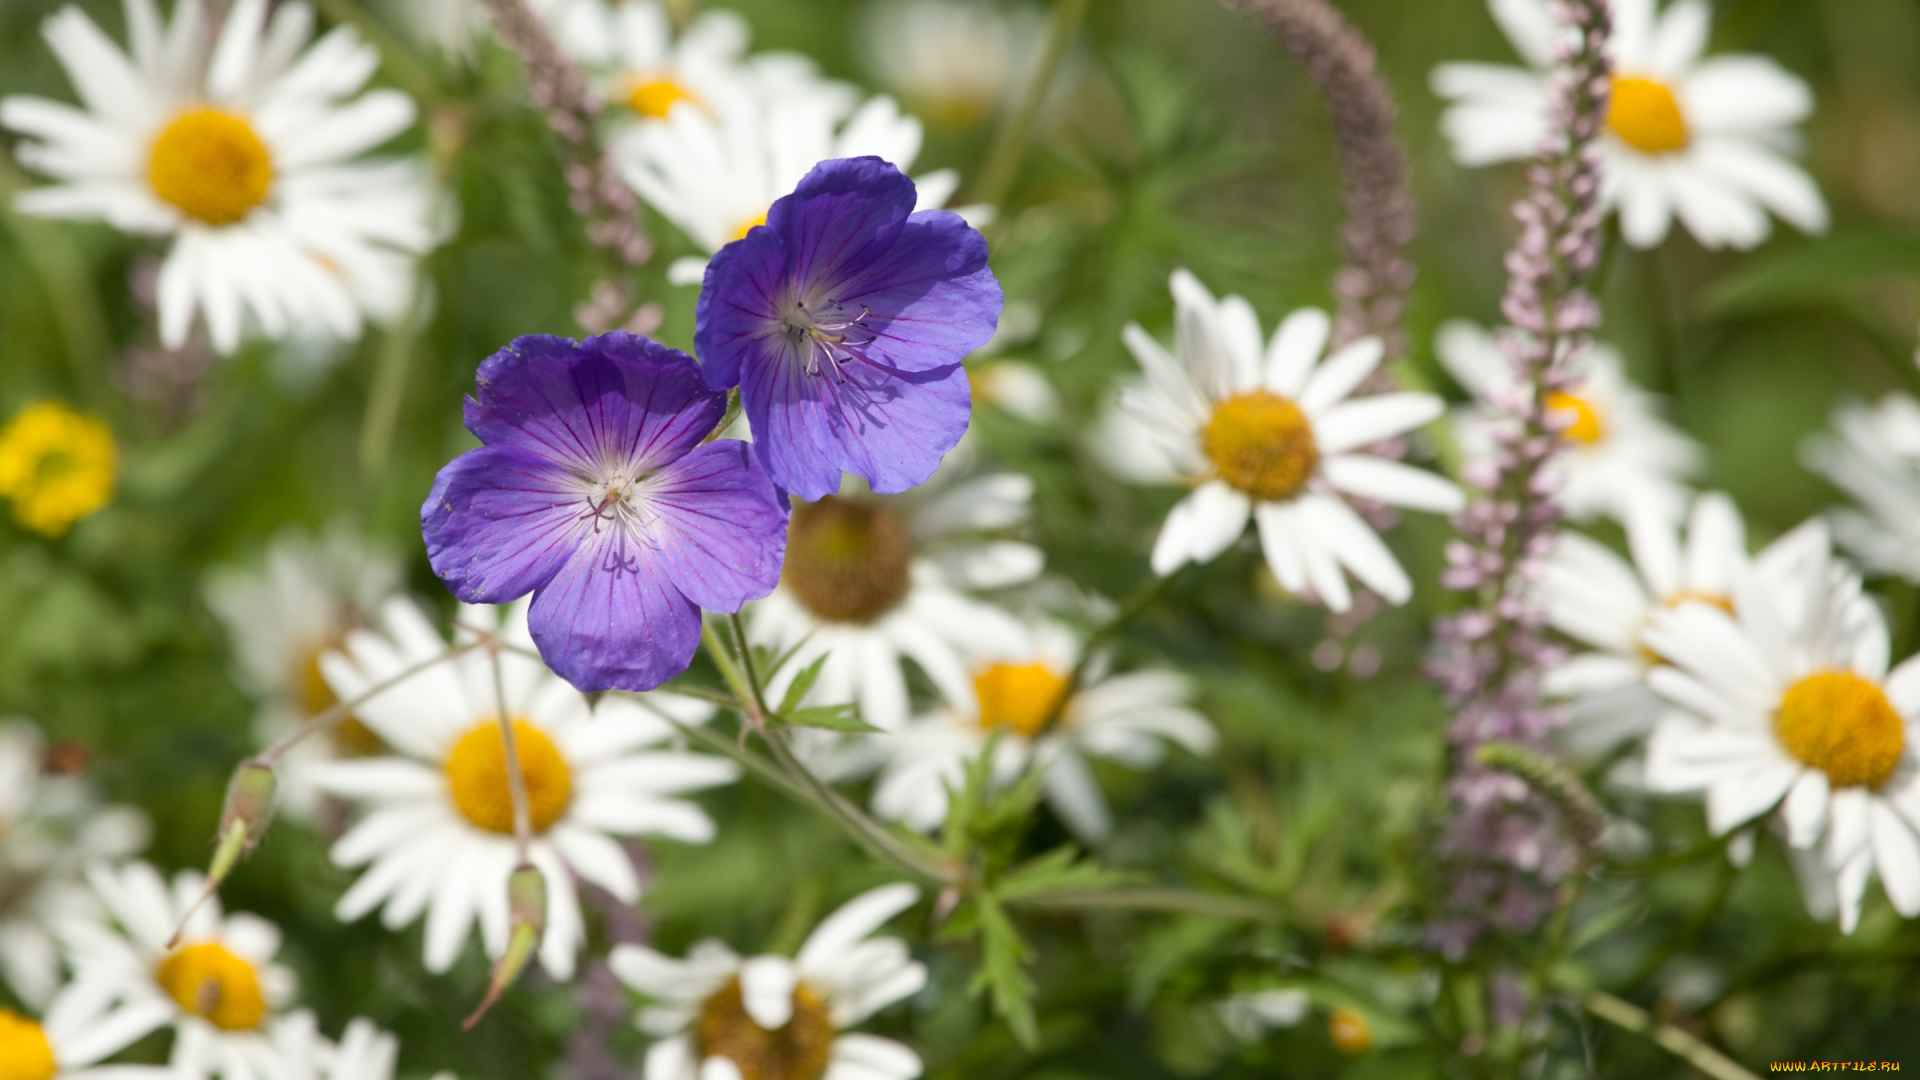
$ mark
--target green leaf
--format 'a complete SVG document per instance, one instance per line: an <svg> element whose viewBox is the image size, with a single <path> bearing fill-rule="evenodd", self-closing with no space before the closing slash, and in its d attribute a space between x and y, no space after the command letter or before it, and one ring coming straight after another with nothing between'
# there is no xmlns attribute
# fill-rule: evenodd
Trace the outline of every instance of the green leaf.
<svg viewBox="0 0 1920 1080"><path fill-rule="evenodd" d="M1843 288L1867 279L1899 274L1920 274L1920 236L1889 231L1838 234L1803 244L1778 255L1754 260L1751 265L1719 282L1708 294L1708 310L1715 314L1746 314L1787 302L1831 298Z"/></svg>
<svg viewBox="0 0 1920 1080"><path fill-rule="evenodd" d="M807 693L813 686L830 654L822 653L815 661L797 675L790 686L778 711L784 716L792 713L796 710Z"/></svg>
<svg viewBox="0 0 1920 1080"><path fill-rule="evenodd" d="M861 720L854 705L842 704L804 709L781 715L779 719L790 725L819 728L848 733L873 733L881 730Z"/></svg>
<svg viewBox="0 0 1920 1080"><path fill-rule="evenodd" d="M1130 875L1108 870L1094 862L1078 860L1079 850L1070 845L1063 845L1012 868L997 881L995 888L996 895L1004 899L1013 899L1051 891L1086 889L1095 889L1125 883L1131 879Z"/></svg>
<svg viewBox="0 0 1920 1080"><path fill-rule="evenodd" d="M988 994L995 1013L1004 1020L1023 1048L1034 1049L1038 1044L1038 1031L1032 1003L1036 987L1023 966L1032 954L998 900L990 894L980 894L974 899L981 943L981 965L968 986L970 995Z"/></svg>

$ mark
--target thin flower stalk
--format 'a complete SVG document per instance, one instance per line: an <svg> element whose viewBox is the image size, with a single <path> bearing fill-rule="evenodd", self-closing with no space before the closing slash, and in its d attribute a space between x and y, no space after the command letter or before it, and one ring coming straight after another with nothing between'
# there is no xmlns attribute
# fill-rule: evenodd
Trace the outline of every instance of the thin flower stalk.
<svg viewBox="0 0 1920 1080"><path fill-rule="evenodd" d="M1545 636L1545 613L1535 591L1561 516L1546 466L1563 448L1567 414L1549 410L1550 396L1573 389L1577 377L1570 364L1599 322L1599 305L1586 287L1601 254L1599 178L1594 142L1601 131L1608 103L1610 15L1605 0L1582 0L1556 5L1558 19L1573 28L1552 84L1552 121L1545 145L1528 172L1528 191L1513 209L1523 229L1505 261L1511 278L1501 308L1509 323L1502 342L1518 376L1516 393L1494 405L1508 415L1494 457L1465 476L1476 496L1454 522L1460 536L1448 545L1443 585L1468 594L1469 605L1436 625L1440 653L1430 668L1454 708L1452 803L1442 847L1456 861L1448 919L1435 928L1436 944L1458 956L1487 928L1486 915L1513 929L1531 929L1551 904L1552 886L1578 866L1581 856L1564 839L1552 802L1517 776L1491 769L1477 757L1480 746L1495 740L1538 752L1564 717L1542 694L1542 674L1560 659L1560 650Z"/></svg>
<svg viewBox="0 0 1920 1080"><path fill-rule="evenodd" d="M1225 0L1228 4L1261 18L1326 98L1344 184L1342 197L1347 217L1341 235L1346 261L1334 277L1336 312L1331 344L1336 348L1363 337L1380 336L1389 358L1405 355L1408 340L1401 325L1416 267L1405 251L1416 232L1404 155L1395 135L1397 112L1389 85L1376 73L1377 57L1371 45L1332 7L1320 0Z"/></svg>

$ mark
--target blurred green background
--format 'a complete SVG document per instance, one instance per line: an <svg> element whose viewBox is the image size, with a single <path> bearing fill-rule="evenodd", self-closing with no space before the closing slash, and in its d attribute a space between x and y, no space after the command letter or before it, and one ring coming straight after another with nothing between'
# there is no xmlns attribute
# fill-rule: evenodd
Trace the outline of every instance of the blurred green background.
<svg viewBox="0 0 1920 1080"><path fill-rule="evenodd" d="M406 552L414 593L446 604L422 557L417 510L438 467L473 442L458 424L478 361L519 333L579 334L571 311L606 268L568 211L551 138L507 54L490 47L469 67L416 51L459 225L427 263L433 301L417 335L374 332L330 367L256 343L229 360L160 354L138 294L156 248L108 229L0 216L0 414L51 396L106 417L121 444L125 466L115 503L54 542L0 522L0 709L96 748L92 771L113 798L146 807L158 825L152 857L165 867L202 864L227 771L248 749L252 703L231 683L229 650L199 591L207 568L252 558L280 526L348 520ZM1232 882L1285 903L1287 924L1262 929L1196 917L1047 915L1027 925L1038 948L1042 1049L1027 1052L963 990L973 958L927 947L933 987L877 1026L918 1046L935 1077L1431 1076L1458 1070L1459 1007L1428 1003L1418 859L1439 806L1444 710L1419 673L1428 621L1447 601L1432 583L1445 523L1415 518L1391 539L1421 587L1415 604L1359 631L1386 659L1371 680L1329 676L1308 660L1324 619L1254 588L1258 556L1244 547L1194 574L1119 643L1122 657L1191 671L1225 743L1216 764L1183 759L1153 774L1101 773L1124 813L1106 861L1198 883ZM981 409L976 426L990 458L1040 481L1034 539L1083 589L1120 597L1146 579L1145 550L1176 493L1125 487L1098 469L1082 441L1117 379L1135 370L1118 337L1129 320L1165 333L1168 271L1185 265L1217 292L1246 294L1268 325L1296 305L1328 305L1340 208L1323 101L1260 28L1200 0L1096 0L995 232L994 265L1011 299L1040 313L1038 334L1007 353L1042 368L1064 397L1060 420L1039 426ZM1805 158L1835 213L1831 235L1807 239L1786 228L1753 253L1704 252L1679 230L1657 251L1612 250L1601 281L1608 337L1712 456L1700 484L1731 492L1763 539L1835 500L1797 461L1797 446L1841 397L1913 387L1920 308L1920 4L1910 0L1725 0L1715 5L1713 49L1767 52L1815 87ZM1901 923L1877 896L1852 940L1809 920L1779 852L1766 844L1718 917L1687 933L1722 874L1710 860L1661 878L1651 889L1605 881L1593 903L1628 896L1628 923L1570 963L1615 986L1663 941L1684 945L1636 994L1754 1067L1779 1057L1920 1061L1920 927ZM288 956L328 1031L363 1013L403 1035L403 1074L449 1068L469 1080L547 1076L580 1012L570 990L524 988L471 1037L457 1027L485 980L477 949L446 979L421 973L417 935L335 923L329 909L348 879L327 865L322 840L287 824L233 881L227 897L288 927ZM1427 73L1445 59L1512 60L1508 46L1475 0L1349 0L1339 6L1371 39L1397 92L1420 222L1409 373L1454 393L1430 356L1432 328L1454 315L1494 322L1519 171L1455 167L1438 133ZM707 801L723 839L704 849L654 844L655 885L642 907L666 950L714 933L747 950L779 942L884 874L825 823L749 782ZM741 0L759 46L805 51L830 74L873 85L855 29L863 8L834 0ZM1544 1076L1684 1076L1686 1068L1642 1039L1561 1014ZM0 2L0 93L72 94L37 31L53 0ZM1320 1010L1255 1047L1236 1046L1209 1010L1226 992L1282 984L1310 986ZM642 295L664 305L663 341L689 349L695 289L666 286L664 266L693 248L650 216L660 252L642 274ZM361 443L370 385L380 358L406 356L405 392L391 450L368 457ZM991 130L931 130L919 166L976 171ZM1348 1059L1329 1044L1323 1008L1351 1000L1375 1020L1376 1050ZM1697 807L1618 805L1676 847L1705 835ZM117 36L118 3L79 4ZM1036 851L1066 839L1049 820L1027 842ZM8 164L0 190L31 182ZM422 129L394 149L428 150Z"/></svg>

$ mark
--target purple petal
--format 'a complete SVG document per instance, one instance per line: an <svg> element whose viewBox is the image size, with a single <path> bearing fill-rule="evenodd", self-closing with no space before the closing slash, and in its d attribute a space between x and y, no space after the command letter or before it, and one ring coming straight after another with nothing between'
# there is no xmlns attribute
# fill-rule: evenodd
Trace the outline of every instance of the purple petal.
<svg viewBox="0 0 1920 1080"><path fill-rule="evenodd" d="M844 383L827 374L808 376L803 365L788 361L783 354L754 356L743 384L742 404L753 429L755 449L775 485L801 499L814 500L838 491L843 471L864 477L877 493L898 493L924 482L965 432L970 414L970 389L964 368L957 363L931 372L905 373L857 363L846 365Z"/></svg>
<svg viewBox="0 0 1920 1080"><path fill-rule="evenodd" d="M459 599L472 603L506 603L542 586L573 553L587 524L582 518L583 498L567 471L533 453L515 446L489 446L469 451L442 468L422 509L423 532L431 566Z"/></svg>
<svg viewBox="0 0 1920 1080"><path fill-rule="evenodd" d="M648 501L660 514L647 531L670 581L694 603L710 611L735 612L747 601L767 595L778 582L786 540L787 519L784 504L744 443L722 440L697 449L656 476Z"/></svg>
<svg viewBox="0 0 1920 1080"><path fill-rule="evenodd" d="M890 250L835 287L834 292L844 305L869 308L874 317L866 324L879 338L866 352L892 366L909 370L924 370L958 362L992 338L1003 304L1003 293L988 265L985 238L954 213L931 209L914 214Z"/></svg>
<svg viewBox="0 0 1920 1080"><path fill-rule="evenodd" d="M581 691L612 689L648 691L687 669L699 644L701 616L698 608L671 583L671 570L654 550L612 527L589 535L551 580L536 592L529 614L529 630L541 655L555 672Z"/></svg>
<svg viewBox="0 0 1920 1080"><path fill-rule="evenodd" d="M914 183L891 164L876 156L825 161L815 166L791 194L776 201L768 212L769 233L777 234L793 258L786 271L794 281L806 283L846 280L887 257L914 209L917 197Z"/></svg>
<svg viewBox="0 0 1920 1080"><path fill-rule="evenodd" d="M585 474L607 461L635 462L651 468L669 462L699 443L725 411L724 396L706 388L691 357L635 335L615 331L579 342L548 336L523 336L482 363L476 377L476 395L466 401L465 425L487 445L513 445Z"/></svg>

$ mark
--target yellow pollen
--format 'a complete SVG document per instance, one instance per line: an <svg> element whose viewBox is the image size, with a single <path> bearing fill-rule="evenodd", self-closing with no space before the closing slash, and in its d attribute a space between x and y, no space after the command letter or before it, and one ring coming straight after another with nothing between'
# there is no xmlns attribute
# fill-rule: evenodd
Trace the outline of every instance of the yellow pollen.
<svg viewBox="0 0 1920 1080"><path fill-rule="evenodd" d="M444 765L454 805L469 822L482 829L511 836L514 827L504 742L497 720L490 718L466 733L455 745ZM526 784L532 831L543 833L563 816L572 798L572 770L549 737L524 719L513 721L515 746Z"/></svg>
<svg viewBox="0 0 1920 1080"><path fill-rule="evenodd" d="M1632 148L1646 154L1664 154L1681 150L1689 146L1690 136L1686 122L1672 89L1662 81L1642 76L1620 75L1611 80L1611 96L1606 123L1609 130Z"/></svg>
<svg viewBox="0 0 1920 1080"><path fill-rule="evenodd" d="M1319 455L1310 421L1295 402L1264 389L1242 393L1217 404L1200 434L1202 447L1218 475L1234 488L1265 501L1284 501L1302 491L1312 474Z"/></svg>
<svg viewBox="0 0 1920 1080"><path fill-rule="evenodd" d="M166 958L156 972L157 981L182 1010L206 1020L226 1032L258 1029L268 1011L256 969L220 944L208 942L185 946Z"/></svg>
<svg viewBox="0 0 1920 1080"><path fill-rule="evenodd" d="M1590 402L1583 398L1562 392L1551 392L1547 399L1549 412L1572 413L1574 418L1560 433L1563 439L1588 445L1598 443L1606 432L1599 414Z"/></svg>
<svg viewBox="0 0 1920 1080"><path fill-rule="evenodd" d="M911 583L912 540L902 520L885 506L828 495L817 502L796 506L792 513L782 582L808 611L824 621L842 623L869 623L895 608L907 596Z"/></svg>
<svg viewBox="0 0 1920 1080"><path fill-rule="evenodd" d="M979 723L983 729L1007 728L1028 739L1037 736L1068 685L1068 681L1043 663L1019 665L996 663L978 674L973 681L980 708Z"/></svg>
<svg viewBox="0 0 1920 1080"><path fill-rule="evenodd" d="M743 1080L818 1080L825 1073L830 1060L835 1031L826 1002L806 984L797 984L792 994L792 1016L786 1025L771 1032L759 1026L745 1009L741 986L737 976L704 1003L692 1031L697 1057L725 1057L737 1067Z"/></svg>
<svg viewBox="0 0 1920 1080"><path fill-rule="evenodd" d="M40 1024L0 1006L0 1080L52 1080L57 1070L56 1062L50 1045Z"/></svg>
<svg viewBox="0 0 1920 1080"><path fill-rule="evenodd" d="M1878 787L1893 775L1905 748L1905 723L1878 685L1848 671L1825 671L1802 678L1786 690L1774 718L1775 732L1783 747L1798 761L1826 773L1831 788L1861 786Z"/></svg>
<svg viewBox="0 0 1920 1080"><path fill-rule="evenodd" d="M1372 1047L1373 1037L1370 1025L1362 1013L1350 1008L1343 1007L1334 1009L1329 1020L1329 1036L1335 1047L1340 1053L1351 1056L1365 1053Z"/></svg>
<svg viewBox="0 0 1920 1080"><path fill-rule="evenodd" d="M177 116L152 144L146 176L155 195L197 221L216 226L235 225L266 200L275 173L268 150L246 119L216 108L204 107L189 110Z"/></svg>
<svg viewBox="0 0 1920 1080"><path fill-rule="evenodd" d="M736 241L744 238L753 228L767 224L767 213L763 211L760 215L744 223L736 230L731 239Z"/></svg>
<svg viewBox="0 0 1920 1080"><path fill-rule="evenodd" d="M626 103L633 112L650 119L665 119L675 104L684 101L699 105L701 100L686 88L669 78L653 78L638 75L628 78Z"/></svg>
<svg viewBox="0 0 1920 1080"><path fill-rule="evenodd" d="M110 431L104 423L56 402L44 402L24 408L0 433L0 494L12 500L13 517L23 526L50 537L62 535L74 522L97 511L111 500L119 457Z"/></svg>

